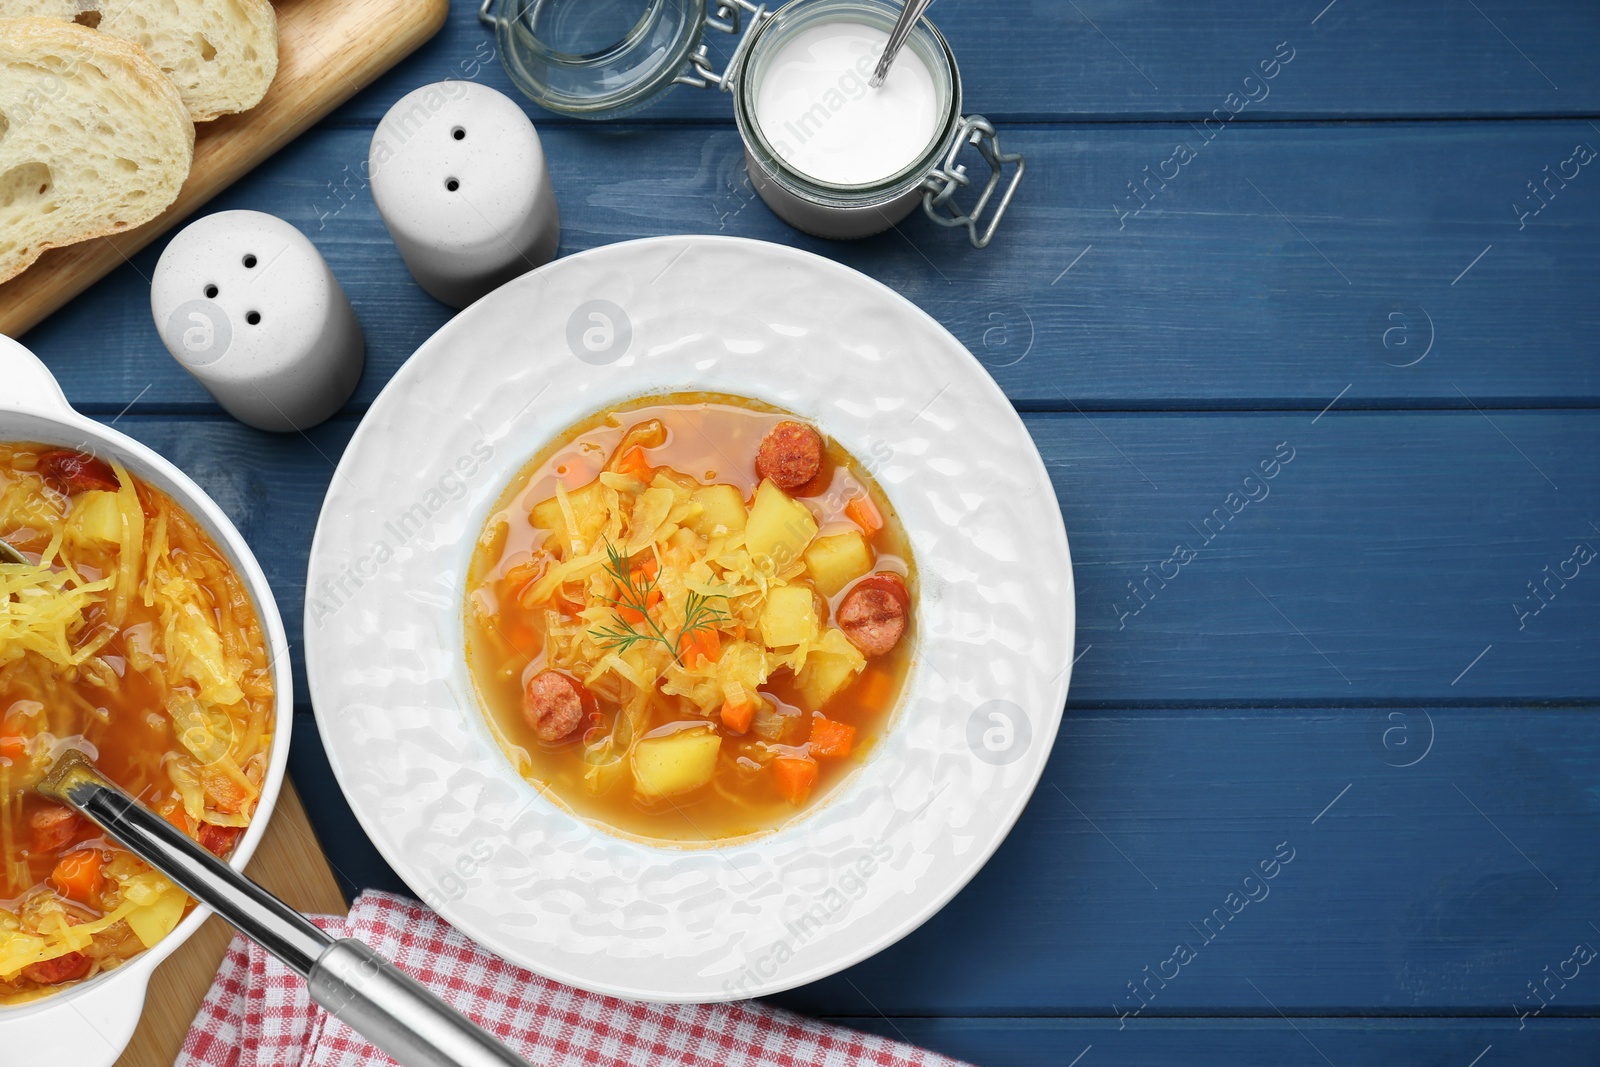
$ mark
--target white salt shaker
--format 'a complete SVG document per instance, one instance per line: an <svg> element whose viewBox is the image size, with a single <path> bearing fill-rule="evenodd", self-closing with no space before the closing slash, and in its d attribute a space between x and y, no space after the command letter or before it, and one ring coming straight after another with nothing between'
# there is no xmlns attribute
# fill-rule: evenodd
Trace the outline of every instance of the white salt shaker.
<svg viewBox="0 0 1600 1067"><path fill-rule="evenodd" d="M462 308L504 283L553 259L560 236L559 215L542 146L534 126L517 103L490 87L463 81L445 81L421 87L400 99L380 122L369 149L369 178L376 206L411 273L424 290L451 307Z"/></svg>
<svg viewBox="0 0 1600 1067"><path fill-rule="evenodd" d="M157 330L170 353L231 415L250 426L271 431L303 430L327 419L349 400L365 364L361 329L346 294L311 241L290 223L266 213L235 209L210 215L191 223L170 242L158 262L152 284L151 304Z"/></svg>

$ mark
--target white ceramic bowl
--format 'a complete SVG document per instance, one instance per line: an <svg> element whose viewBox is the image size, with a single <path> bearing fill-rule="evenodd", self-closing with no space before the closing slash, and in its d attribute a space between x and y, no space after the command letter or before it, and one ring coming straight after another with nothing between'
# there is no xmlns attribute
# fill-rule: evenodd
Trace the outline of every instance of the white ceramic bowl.
<svg viewBox="0 0 1600 1067"><path fill-rule="evenodd" d="M973 876L1009 831L1041 775L1064 708L1074 641L1074 594L1067 540L1049 476L1019 416L978 362L934 320L880 283L818 256L760 242L716 237L670 237L605 246L564 259L509 283L461 313L415 353L376 400L337 467L314 538L307 585L306 658L317 722L334 770L365 831L414 891L475 941L532 970L588 990L651 1001L714 1001L762 995L828 975L892 943L928 918ZM518 776L490 735L464 662L462 583L475 540L495 500L525 462L578 419L627 398L695 389L755 397L809 418L871 470L906 527L920 581L913 663L894 722L871 756L821 804L776 833L723 847L682 849L628 841L575 817Z"/></svg>
<svg viewBox="0 0 1600 1067"><path fill-rule="evenodd" d="M74 411L45 365L19 343L0 335L0 441L29 441L79 449L116 458L133 474L166 493L207 531L247 585L268 643L276 692L274 740L257 812L229 861L241 870L261 840L285 774L294 694L287 640L271 589L255 558L232 522L192 480L164 458L133 439ZM109 1067L129 1042L140 1017L151 972L201 925L211 913L206 907L196 907L166 939L118 968L56 994L20 1006L0 1006L0 1061L7 1067Z"/></svg>

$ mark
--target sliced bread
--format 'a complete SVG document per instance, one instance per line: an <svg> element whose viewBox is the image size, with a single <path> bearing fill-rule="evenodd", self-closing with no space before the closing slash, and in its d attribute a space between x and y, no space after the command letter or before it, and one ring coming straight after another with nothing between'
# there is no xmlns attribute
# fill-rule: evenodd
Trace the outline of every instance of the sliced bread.
<svg viewBox="0 0 1600 1067"><path fill-rule="evenodd" d="M176 85L194 121L199 122L250 109L263 98L276 73L278 61L278 32L275 12L269 0L13 0L0 0L0 17L40 16L69 20L141 46Z"/></svg>
<svg viewBox="0 0 1600 1067"><path fill-rule="evenodd" d="M16 276L48 249L130 229L154 218L175 200L193 161L194 126L174 85L138 46L73 24L48 18L0 19L0 283Z"/></svg>

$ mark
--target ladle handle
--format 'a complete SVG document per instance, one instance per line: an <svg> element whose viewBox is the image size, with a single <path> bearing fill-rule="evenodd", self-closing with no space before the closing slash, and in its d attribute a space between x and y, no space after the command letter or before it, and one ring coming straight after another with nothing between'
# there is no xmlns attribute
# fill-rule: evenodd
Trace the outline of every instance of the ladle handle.
<svg viewBox="0 0 1600 1067"><path fill-rule="evenodd" d="M527 1067L526 1063L495 1039L361 941L346 939L334 942L318 961L307 983L314 1000L405 1067Z"/></svg>
<svg viewBox="0 0 1600 1067"><path fill-rule="evenodd" d="M123 845L306 979L312 999L405 1067L528 1067L525 1062L422 985L357 940L335 940L282 901L204 849L157 814L145 808L106 778L86 759L76 752L64 755L38 790L79 810Z"/></svg>
<svg viewBox="0 0 1600 1067"><path fill-rule="evenodd" d="M103 778L86 762L59 790L42 790L74 807L107 831L111 837L163 874L191 896L209 906L233 926L305 978L334 940L291 907L204 849L170 823ZM94 777L81 773L86 768Z"/></svg>

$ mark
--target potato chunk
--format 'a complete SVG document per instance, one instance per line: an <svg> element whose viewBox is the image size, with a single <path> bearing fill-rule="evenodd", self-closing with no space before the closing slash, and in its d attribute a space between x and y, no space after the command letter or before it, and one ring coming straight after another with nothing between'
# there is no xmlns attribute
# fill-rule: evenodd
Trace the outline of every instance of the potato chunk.
<svg viewBox="0 0 1600 1067"><path fill-rule="evenodd" d="M779 571L798 559L817 532L816 521L805 504L790 497L768 479L759 485L745 526L746 546L753 558L771 560L773 571Z"/></svg>
<svg viewBox="0 0 1600 1067"><path fill-rule="evenodd" d="M714 775L722 739L710 725L641 738L635 746L631 757L636 792L646 798L656 798L686 793L709 783Z"/></svg>
<svg viewBox="0 0 1600 1067"><path fill-rule="evenodd" d="M851 530L843 533L816 538L804 553L808 573L819 591L826 597L834 596L853 580L869 572L873 565L873 554L860 530Z"/></svg>
<svg viewBox="0 0 1600 1067"><path fill-rule="evenodd" d="M697 534L708 537L715 535L721 526L724 533L736 533L745 529L747 518L746 506L738 490L732 485L718 484L695 489L691 495L691 500L701 505L702 511L693 522L693 528Z"/></svg>
<svg viewBox="0 0 1600 1067"><path fill-rule="evenodd" d="M81 493L75 501L69 521L67 532L73 539L83 543L105 542L114 544L120 542L123 535L122 515L117 492L93 490Z"/></svg>
<svg viewBox="0 0 1600 1067"><path fill-rule="evenodd" d="M774 649L793 646L815 639L819 627L813 591L806 585L789 585L774 587L769 591L760 622L764 643Z"/></svg>
<svg viewBox="0 0 1600 1067"><path fill-rule="evenodd" d="M185 893L175 888L162 894L152 903L135 908L124 920L146 948L154 946L175 928L184 916L184 911L188 901Z"/></svg>
<svg viewBox="0 0 1600 1067"><path fill-rule="evenodd" d="M607 510L603 494L606 486L596 480L567 494L578 528L576 532L581 543L586 546L592 543L606 522ZM573 531L569 529L557 498L550 497L531 508L530 521L534 526L551 531L554 536L552 540L566 554L569 550Z"/></svg>
<svg viewBox="0 0 1600 1067"><path fill-rule="evenodd" d="M809 652L805 665L796 677L797 688L809 710L819 710L834 696L845 688L865 666L865 657L838 628L829 627L822 635L816 646Z"/></svg>

